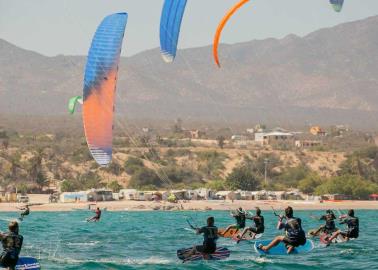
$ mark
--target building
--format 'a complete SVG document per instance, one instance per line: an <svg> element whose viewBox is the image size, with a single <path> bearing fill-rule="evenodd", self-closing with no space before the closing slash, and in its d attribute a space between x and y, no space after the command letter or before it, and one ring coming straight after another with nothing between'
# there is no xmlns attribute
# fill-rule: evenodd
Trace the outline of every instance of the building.
<svg viewBox="0 0 378 270"><path fill-rule="evenodd" d="M190 200L196 200L198 199L198 195L197 191L193 190L187 190L187 199Z"/></svg>
<svg viewBox="0 0 378 270"><path fill-rule="evenodd" d="M113 194L112 190L91 190L87 192L87 200L91 202L94 201L113 201Z"/></svg>
<svg viewBox="0 0 378 270"><path fill-rule="evenodd" d="M326 132L319 126L312 126L309 131L312 135L317 136L325 136L326 134Z"/></svg>
<svg viewBox="0 0 378 270"><path fill-rule="evenodd" d="M88 200L87 192L83 191L79 191L81 192L64 192L59 195L60 202L65 203L85 202L89 201Z"/></svg>
<svg viewBox="0 0 378 270"><path fill-rule="evenodd" d="M155 193L154 191L139 191L135 189L121 189L119 193L119 198L122 200L126 200L145 201L149 201L153 200Z"/></svg>
<svg viewBox="0 0 378 270"><path fill-rule="evenodd" d="M294 143L294 136L292 133L275 131L277 132L261 133L255 133L255 142L256 142L262 145L276 145L289 144L293 145Z"/></svg>
<svg viewBox="0 0 378 270"><path fill-rule="evenodd" d="M251 191L247 191L239 190L237 191L240 195L240 199L243 200L252 200L253 198L252 192Z"/></svg>
<svg viewBox="0 0 378 270"><path fill-rule="evenodd" d="M252 196L253 199L256 200L267 200L268 198L268 192L264 190L260 190L262 191L255 191L251 192Z"/></svg>
<svg viewBox="0 0 378 270"><path fill-rule="evenodd" d="M186 190L172 190L170 193L174 195L177 200L187 200L188 198L188 194Z"/></svg>
<svg viewBox="0 0 378 270"><path fill-rule="evenodd" d="M339 201L346 200L350 200L353 198L349 195L341 194L325 194L321 196L321 199L327 201Z"/></svg>
<svg viewBox="0 0 378 270"><path fill-rule="evenodd" d="M236 200L237 198L236 192L232 191L220 191L215 194L215 197L220 200Z"/></svg>
<svg viewBox="0 0 378 270"><path fill-rule="evenodd" d="M295 140L295 146L298 148L310 148L318 146L320 146L324 143L322 141L318 140Z"/></svg>
<svg viewBox="0 0 378 270"><path fill-rule="evenodd" d="M243 135L232 135L231 138L232 141L244 141L248 140L248 137Z"/></svg>
<svg viewBox="0 0 378 270"><path fill-rule="evenodd" d="M201 199L206 200L210 200L214 198L215 194L211 189L202 188L194 190L196 191L198 195L198 199L201 200Z"/></svg>
<svg viewBox="0 0 378 270"><path fill-rule="evenodd" d="M135 200L137 196L138 191L135 189L121 189L119 192L119 199L122 200Z"/></svg>
<svg viewBox="0 0 378 270"><path fill-rule="evenodd" d="M198 130L190 130L189 132L191 140L192 139L200 139L204 137L205 136L205 132Z"/></svg>

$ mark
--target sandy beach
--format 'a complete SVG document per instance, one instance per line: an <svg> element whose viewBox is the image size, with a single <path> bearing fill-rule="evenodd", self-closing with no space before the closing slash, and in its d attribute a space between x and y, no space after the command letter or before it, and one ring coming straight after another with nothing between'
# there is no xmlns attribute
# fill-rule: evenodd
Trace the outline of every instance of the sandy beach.
<svg viewBox="0 0 378 270"><path fill-rule="evenodd" d="M253 209L258 206L263 210L271 210L273 206L276 209L282 209L289 205L298 210L314 210L337 209L363 209L378 210L378 201L326 201L322 202L316 201L282 201L272 200L250 201L240 200L242 201L220 200L212 200L208 201L180 201L177 203L146 201L124 201L98 202L97 206L101 208L105 208L109 211L152 211L156 210L167 211L189 210L194 211L219 210L231 210L240 207L247 209ZM86 202L78 203L48 203L48 195L29 195L31 207L32 211L68 211L87 210L89 204L95 204ZM0 211L7 212L18 211L17 207L21 207L23 203L0 203Z"/></svg>

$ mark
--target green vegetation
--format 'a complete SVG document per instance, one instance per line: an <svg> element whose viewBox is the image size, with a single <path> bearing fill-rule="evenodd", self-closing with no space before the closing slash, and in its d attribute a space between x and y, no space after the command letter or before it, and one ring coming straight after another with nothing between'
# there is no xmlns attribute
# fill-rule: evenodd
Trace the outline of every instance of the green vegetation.
<svg viewBox="0 0 378 270"><path fill-rule="evenodd" d="M112 190L113 192L117 193L124 187L121 185L116 181L112 181L108 186L108 188Z"/></svg>
<svg viewBox="0 0 378 270"><path fill-rule="evenodd" d="M100 168L90 155L85 140L65 133L53 135L20 134L0 129L0 186L6 190L17 190L21 192L49 192L48 188L52 185L59 186L62 191L73 191L107 187L115 192L127 187L142 189L173 189L206 187L216 190L257 190L261 189L282 190L297 188L304 193L317 195L328 194L344 194L356 199L367 199L370 193L378 193L378 147L359 148L336 163L337 152L327 153L328 146L298 151L288 151L282 148L280 152L265 148L255 150L225 148L225 141L229 136L230 130L219 132L214 129L214 136L217 140L219 146L195 148L189 140L180 140L185 135L179 119L172 128L172 133L164 139L150 135L131 140L123 137L115 138L115 155L109 167ZM313 161L317 155L324 155L323 163L314 165ZM334 167L334 171L319 169L327 166L324 160ZM364 142L355 145L365 145L368 143ZM131 146L130 141L136 142Z"/></svg>
<svg viewBox="0 0 378 270"><path fill-rule="evenodd" d="M261 185L261 180L257 178L255 174L254 175L248 167L249 166L242 166L234 169L227 177L226 181L226 185L232 190L236 190L240 189L242 190L253 191L258 189Z"/></svg>
<svg viewBox="0 0 378 270"><path fill-rule="evenodd" d="M163 183L164 184L155 171L151 169L142 167L144 168L142 168L138 169L132 176L129 183L129 187L133 188L142 189L147 186L152 186L158 188L159 188L163 187Z"/></svg>
<svg viewBox="0 0 378 270"><path fill-rule="evenodd" d="M130 175L136 174L135 173L135 172L143 168L144 168L144 164L142 160L138 158L133 157L129 157L125 163L124 167L126 172Z"/></svg>

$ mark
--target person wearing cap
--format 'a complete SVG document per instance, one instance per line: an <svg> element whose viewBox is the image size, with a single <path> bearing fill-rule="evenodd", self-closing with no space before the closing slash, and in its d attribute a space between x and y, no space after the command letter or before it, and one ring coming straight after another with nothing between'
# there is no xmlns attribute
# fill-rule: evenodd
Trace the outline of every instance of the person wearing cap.
<svg viewBox="0 0 378 270"><path fill-rule="evenodd" d="M258 207L256 207L256 213L254 216L250 217L246 217L246 218L251 220L254 222L254 226L248 227L245 228L242 233L237 236L237 243L238 243L242 240L244 236L247 232L251 232L252 234L251 236L253 240L257 234L261 234L264 233L265 228L264 223L264 218L261 214L261 209Z"/></svg>
<svg viewBox="0 0 378 270"><path fill-rule="evenodd" d="M233 224L229 226L225 229L221 235L226 235L227 232L232 229L237 229L238 231L244 229L246 224L246 212L241 208L243 207L239 207L238 209L231 214L231 216L235 218L236 222L236 224Z"/></svg>
<svg viewBox="0 0 378 270"><path fill-rule="evenodd" d="M311 235L316 236L321 232L328 233L326 234L331 234L335 232L337 230L336 227L335 223L336 217L333 211L329 209L326 212L326 214L320 217L319 220L321 220L325 221L325 224L319 227L316 231L310 232Z"/></svg>

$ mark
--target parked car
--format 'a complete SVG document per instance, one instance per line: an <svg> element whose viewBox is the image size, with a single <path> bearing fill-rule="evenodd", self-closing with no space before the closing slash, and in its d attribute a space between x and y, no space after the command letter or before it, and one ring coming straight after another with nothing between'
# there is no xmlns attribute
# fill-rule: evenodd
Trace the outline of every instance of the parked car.
<svg viewBox="0 0 378 270"><path fill-rule="evenodd" d="M17 196L17 202L22 203L28 203L29 201L29 197L27 195L23 195L19 194Z"/></svg>

